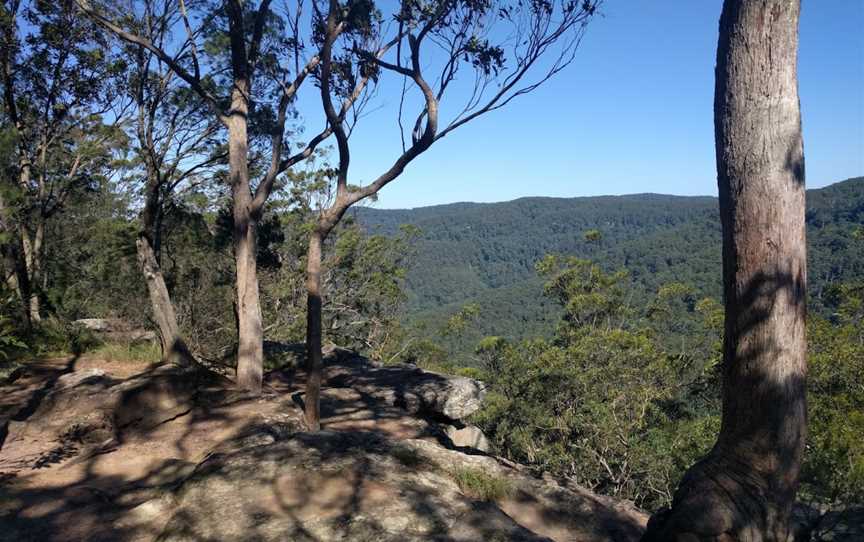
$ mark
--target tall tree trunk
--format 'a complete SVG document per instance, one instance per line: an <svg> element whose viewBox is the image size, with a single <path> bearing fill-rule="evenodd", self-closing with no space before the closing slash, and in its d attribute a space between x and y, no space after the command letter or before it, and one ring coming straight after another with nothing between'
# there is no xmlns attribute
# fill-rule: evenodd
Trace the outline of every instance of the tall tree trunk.
<svg viewBox="0 0 864 542"><path fill-rule="evenodd" d="M42 262L45 226L44 219L40 219L37 224L32 241L23 227L22 229L22 245L24 249L26 266L30 288L28 304L30 321L34 323L41 323L40 299L39 295L42 272Z"/></svg>
<svg viewBox="0 0 864 542"><path fill-rule="evenodd" d="M307 294L307 338L306 342L307 356L307 377L306 392L304 401L306 422L309 430L316 431L320 428L320 392L322 380L323 364L322 341L322 303L321 280L322 251L324 236L320 230L315 230L310 237L307 258L307 276L306 280Z"/></svg>
<svg viewBox="0 0 864 542"><path fill-rule="evenodd" d="M806 433L806 347L805 328L806 256L804 162L797 80L797 52L800 3L796 0L725 0L720 23L715 92L715 131L721 220L723 232L723 269L725 305L725 333L723 371L723 406L721 431L713 450L686 473L676 493L671 510L655 515L643 540L686 540L787 541L789 517L796 493Z"/></svg>
<svg viewBox="0 0 864 542"><path fill-rule="evenodd" d="M238 349L236 382L239 387L257 393L261 390L263 374L263 329L257 275L257 261L256 218L251 212L252 197L250 188L247 158L247 123L246 116L248 112L244 91L235 89L232 104L232 115L229 121L229 171L233 201L233 238L236 268L237 310L238 322Z"/></svg>
<svg viewBox="0 0 864 542"><path fill-rule="evenodd" d="M189 365L193 359L180 333L175 311L153 246L149 238L142 233L138 238L136 243L138 260L145 278L154 318L159 329L163 360L180 365Z"/></svg>
<svg viewBox="0 0 864 542"><path fill-rule="evenodd" d="M162 201L161 189L163 185L156 161L151 159L154 146L151 139L145 136L147 126L139 116L139 141L152 153L146 155L147 173L146 196L145 204L141 214L141 226L136 243L138 261L145 279L154 319L159 329L162 359L167 362L179 365L191 365L195 361L181 335L174 306L169 293L160 264L161 213Z"/></svg>

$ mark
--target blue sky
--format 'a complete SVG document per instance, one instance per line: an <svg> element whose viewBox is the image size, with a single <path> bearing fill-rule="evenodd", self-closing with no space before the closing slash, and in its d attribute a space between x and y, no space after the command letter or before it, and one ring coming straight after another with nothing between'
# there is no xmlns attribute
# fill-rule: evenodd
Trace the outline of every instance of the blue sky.
<svg viewBox="0 0 864 542"><path fill-rule="evenodd" d="M377 208L414 207L460 201L501 201L529 195L562 197L650 192L690 195L716 195L712 108L714 65L721 0L637 1L606 0L602 17L593 22L574 62L566 71L536 91L440 140L381 192ZM804 0L801 21L799 69L808 187L818 187L864 173L864 0ZM378 118L393 107L399 95L382 92L376 96L368 122L364 120L352 137L352 183L362 184L374 178L391 162L400 149L392 118Z"/></svg>

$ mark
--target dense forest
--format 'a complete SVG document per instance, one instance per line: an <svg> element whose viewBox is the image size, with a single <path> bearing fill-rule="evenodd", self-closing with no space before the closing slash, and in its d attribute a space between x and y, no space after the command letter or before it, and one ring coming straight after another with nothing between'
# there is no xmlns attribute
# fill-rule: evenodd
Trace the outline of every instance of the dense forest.
<svg viewBox="0 0 864 542"><path fill-rule="evenodd" d="M462 203L408 210L357 209L358 221L371 233L393 234L402 223L418 227L420 234L412 254L407 279L406 323L432 336L465 305L478 305L482 314L458 341L463 355L486 334L514 338L549 336L561 310L542 295L543 284L534 267L547 254L571 255L596 261L607 272L627 269L631 304L645 306L662 285L681 282L694 289L694 295L720 300L720 224L716 198L641 194L637 195L565 199L525 198L509 202L485 204ZM807 209L810 310L826 317L832 309L825 303L826 288L832 284L860 280L864 275L864 254L855 235L864 218L864 178L853 178L823 188L808 190Z"/></svg>

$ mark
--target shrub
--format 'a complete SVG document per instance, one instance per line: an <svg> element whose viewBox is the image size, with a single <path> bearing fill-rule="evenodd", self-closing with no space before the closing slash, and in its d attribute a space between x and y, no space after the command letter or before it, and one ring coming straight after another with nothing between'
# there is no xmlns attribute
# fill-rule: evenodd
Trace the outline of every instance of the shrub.
<svg viewBox="0 0 864 542"><path fill-rule="evenodd" d="M490 475L479 469L471 468L457 468L449 472L451 476L465 495L478 500L487 501L494 501L503 499L512 495L514 490L512 483L507 479L502 477Z"/></svg>
<svg viewBox="0 0 864 542"><path fill-rule="evenodd" d="M55 355L80 354L98 346L100 342L91 331L67 321L52 317L42 321L35 331L32 343L34 352L38 355Z"/></svg>

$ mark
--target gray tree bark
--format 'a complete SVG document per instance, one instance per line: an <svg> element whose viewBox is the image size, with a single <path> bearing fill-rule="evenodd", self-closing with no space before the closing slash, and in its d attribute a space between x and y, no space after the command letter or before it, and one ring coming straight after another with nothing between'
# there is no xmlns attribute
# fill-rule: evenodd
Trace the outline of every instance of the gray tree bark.
<svg viewBox="0 0 864 542"><path fill-rule="evenodd" d="M180 332L173 304L160 266L153 246L149 238L142 233L138 238L136 243L138 260L144 276L147 287L154 319L159 329L163 361L182 365L187 365L194 361Z"/></svg>
<svg viewBox="0 0 864 542"><path fill-rule="evenodd" d="M307 331L306 335L307 369L307 380L304 404L306 423L310 430L315 431L320 430L320 392L323 375L322 326L322 296L321 273L323 243L325 236L319 229L311 234L308 248L306 277L307 299Z"/></svg>
<svg viewBox="0 0 864 542"><path fill-rule="evenodd" d="M40 300L39 293L42 275L42 266L45 225L44 220L39 216L36 220L35 232L32 239L25 228L21 226L21 236L30 288L28 303L30 321L37 324L41 321Z"/></svg>
<svg viewBox="0 0 864 542"><path fill-rule="evenodd" d="M236 382L239 387L257 393L261 391L263 376L263 326L257 274L257 244L256 231L257 221L260 217L261 207L253 204L248 165L248 122L252 69L249 58L244 27L242 3L233 1L225 4L228 16L233 84L230 109L225 122L229 132L229 180L232 192L233 206L233 239L236 269L237 309L238 321L238 346ZM258 47L254 42L261 37L253 38L252 51ZM262 7L266 7L269 2L263 2Z"/></svg>
<svg viewBox="0 0 864 542"><path fill-rule="evenodd" d="M715 94L715 134L723 244L723 270L725 305L725 327L723 373L723 406L721 431L713 450L686 473L674 497L672 508L653 516L643 541L786 541L789 534L789 516L795 498L806 433L806 299L806 257L804 161L797 79L799 0L725 0L720 21Z"/></svg>
<svg viewBox="0 0 864 542"><path fill-rule="evenodd" d="M229 134L229 174L233 200L233 239L236 268L237 307L238 327L238 349L236 382L238 386L256 393L261 391L263 373L263 328L257 274L257 249L256 230L257 218L251 211L252 197L249 178L247 155L247 123L248 105L246 95L248 88L244 81L237 81L233 92L231 117L228 122Z"/></svg>

